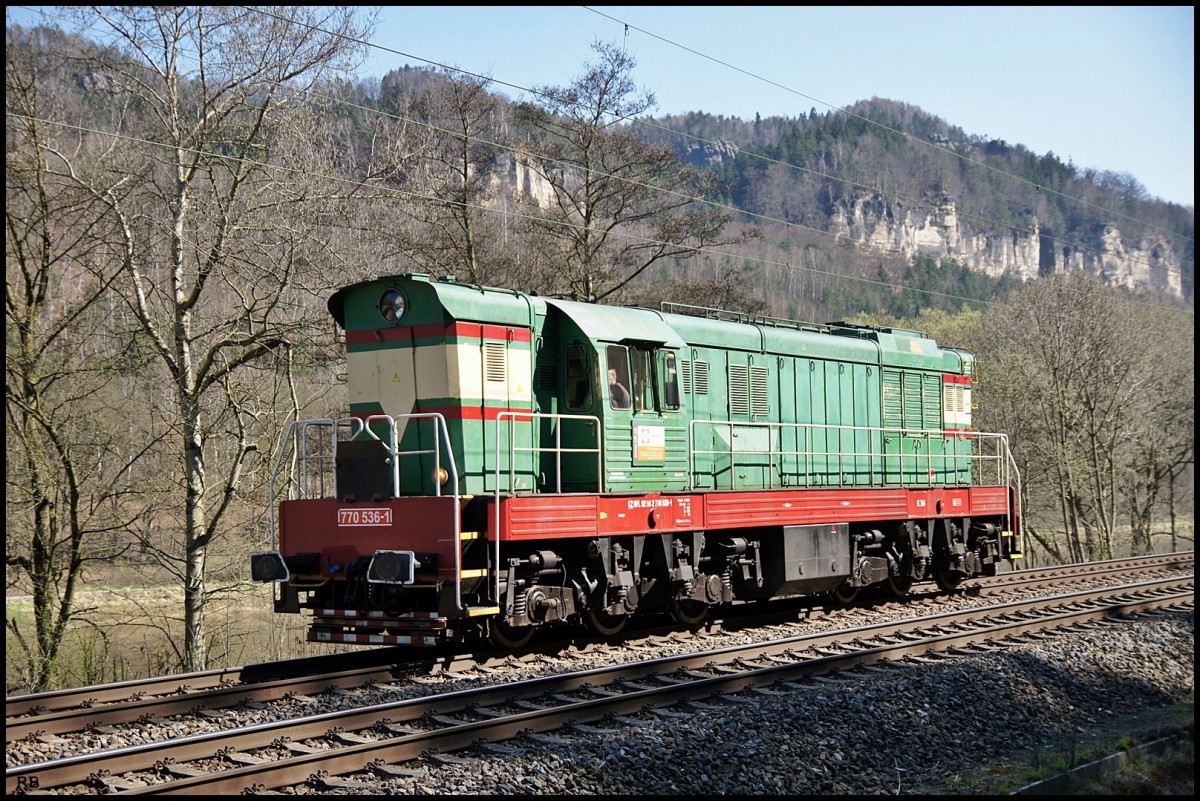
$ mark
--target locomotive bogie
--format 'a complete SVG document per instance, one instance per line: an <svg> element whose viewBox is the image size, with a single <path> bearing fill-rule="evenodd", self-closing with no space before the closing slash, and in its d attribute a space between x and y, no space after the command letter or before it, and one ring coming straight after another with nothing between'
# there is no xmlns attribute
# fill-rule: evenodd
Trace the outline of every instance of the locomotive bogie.
<svg viewBox="0 0 1200 801"><path fill-rule="evenodd" d="M845 603L864 587L881 586L901 597L917 582L934 581L945 591L1019 557L1018 480L1003 435L981 434L971 426L972 356L909 331L838 324L816 326L717 314L598 306L413 276L391 276L346 287L329 300L330 311L346 333L350 417L294 423L276 461L273 548L252 556L252 578L278 583L277 611L313 610L310 639L329 642L422 644L487 635L504 647L519 647L542 627L581 624L601 635L616 634L633 616L668 613L683 625L697 625L718 605L801 595L826 595Z"/></svg>

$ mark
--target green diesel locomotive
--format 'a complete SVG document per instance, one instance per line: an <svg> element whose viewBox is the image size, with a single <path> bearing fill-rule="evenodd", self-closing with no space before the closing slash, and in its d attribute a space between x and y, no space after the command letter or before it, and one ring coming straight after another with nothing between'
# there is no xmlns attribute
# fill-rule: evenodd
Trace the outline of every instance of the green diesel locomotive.
<svg viewBox="0 0 1200 801"><path fill-rule="evenodd" d="M599 634L616 634L633 615L667 612L687 627L700 624L715 605L821 593L847 604L861 588L876 584L901 597L917 582L932 581L945 591L1021 556L1018 522L1019 480L1004 435L980 433L972 428L972 353L943 346L915 331L844 324L815 325L670 304L658 310L581 303L409 274L359 282L334 293L327 307L345 334L350 409L345 417L293 422L272 476L272 547L251 557L252 578L277 583L277 612L311 611L310 641L425 645L487 637L503 647L521 647L544 625L581 623Z"/></svg>

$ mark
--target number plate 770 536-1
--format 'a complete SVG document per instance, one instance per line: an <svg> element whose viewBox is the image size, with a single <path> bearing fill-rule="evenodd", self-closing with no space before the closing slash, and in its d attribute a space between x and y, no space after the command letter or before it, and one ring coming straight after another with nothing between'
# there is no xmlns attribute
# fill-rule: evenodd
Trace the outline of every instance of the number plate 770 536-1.
<svg viewBox="0 0 1200 801"><path fill-rule="evenodd" d="M391 526L393 521L392 508L338 508L338 526Z"/></svg>

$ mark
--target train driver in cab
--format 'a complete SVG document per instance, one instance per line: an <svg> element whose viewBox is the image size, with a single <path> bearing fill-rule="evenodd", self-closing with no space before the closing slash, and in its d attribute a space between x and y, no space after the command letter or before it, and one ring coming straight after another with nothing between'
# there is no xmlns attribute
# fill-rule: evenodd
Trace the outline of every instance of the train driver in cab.
<svg viewBox="0 0 1200 801"><path fill-rule="evenodd" d="M627 388L621 384L618 378L618 374L616 368L610 368L608 371L610 390L610 398L613 409L629 409L631 405L631 396Z"/></svg>

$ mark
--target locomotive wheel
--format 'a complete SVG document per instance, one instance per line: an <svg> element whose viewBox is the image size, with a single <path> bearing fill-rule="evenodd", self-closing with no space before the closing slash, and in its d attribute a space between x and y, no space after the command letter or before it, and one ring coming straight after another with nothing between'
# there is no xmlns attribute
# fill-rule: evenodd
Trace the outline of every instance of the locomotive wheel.
<svg viewBox="0 0 1200 801"><path fill-rule="evenodd" d="M852 585L848 579L829 592L829 595L836 604L842 606L849 606L856 600L858 593L858 588Z"/></svg>
<svg viewBox="0 0 1200 801"><path fill-rule="evenodd" d="M950 593L956 592L959 586L965 577L960 574L955 573L945 568L935 568L933 571L933 576L937 585L943 592Z"/></svg>
<svg viewBox="0 0 1200 801"><path fill-rule="evenodd" d="M582 618L587 628L594 633L601 636L613 636L623 631L628 621L628 615L613 615L603 610L589 608L582 611Z"/></svg>
<svg viewBox="0 0 1200 801"><path fill-rule="evenodd" d="M498 619L491 622L489 637L493 644L502 649L509 650L519 649L527 645L532 639L536 631L536 626L512 626Z"/></svg>
<svg viewBox="0 0 1200 801"><path fill-rule="evenodd" d="M668 602L668 606L673 619L679 624L690 627L698 626L704 622L708 615L709 607L705 602L689 599L671 598Z"/></svg>
<svg viewBox="0 0 1200 801"><path fill-rule="evenodd" d="M899 598L906 597L909 593L914 582L912 576L889 576L885 582L885 586L888 592L893 596Z"/></svg>

